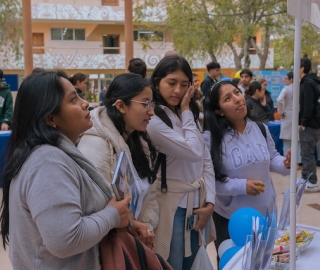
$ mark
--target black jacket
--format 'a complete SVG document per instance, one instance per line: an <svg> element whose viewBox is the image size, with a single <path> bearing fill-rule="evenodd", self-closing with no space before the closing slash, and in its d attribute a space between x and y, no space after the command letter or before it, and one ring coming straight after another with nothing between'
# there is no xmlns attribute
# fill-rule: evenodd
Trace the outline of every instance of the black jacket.
<svg viewBox="0 0 320 270"><path fill-rule="evenodd" d="M208 75L204 80L201 85L201 90L203 94L203 97L206 97L209 93L213 84L217 82L218 82L218 80L214 80Z"/></svg>
<svg viewBox="0 0 320 270"><path fill-rule="evenodd" d="M315 116L315 106L319 98L319 95L315 84L320 84L320 80L315 73L308 73L301 79L300 84L300 99L299 124L306 127L310 127L316 129L320 129L320 122Z"/></svg>
<svg viewBox="0 0 320 270"><path fill-rule="evenodd" d="M268 104L266 106L262 106L260 100L257 100L251 97L252 96L247 96L246 98L247 110L251 111L250 112L250 116L256 121L262 122L266 122L271 121L273 117L272 116L270 108Z"/></svg>

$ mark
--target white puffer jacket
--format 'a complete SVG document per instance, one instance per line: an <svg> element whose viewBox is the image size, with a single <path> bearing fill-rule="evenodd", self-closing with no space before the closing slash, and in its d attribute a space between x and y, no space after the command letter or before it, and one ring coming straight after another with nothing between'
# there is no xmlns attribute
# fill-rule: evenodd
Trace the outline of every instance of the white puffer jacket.
<svg viewBox="0 0 320 270"><path fill-rule="evenodd" d="M128 146L114 125L112 120L108 117L105 106L101 106L91 111L91 115L93 123L93 127L85 132L82 136L77 146L77 147L98 169L106 180L111 183L118 155L121 152L125 150L132 162L131 154ZM152 232L158 223L159 209L156 199L150 194L156 194L150 190L153 186L148 183L147 179L141 179L144 190L143 194L146 195L142 198L142 209L137 221L146 223ZM149 152L147 143L143 140L141 140L146 153L148 156Z"/></svg>

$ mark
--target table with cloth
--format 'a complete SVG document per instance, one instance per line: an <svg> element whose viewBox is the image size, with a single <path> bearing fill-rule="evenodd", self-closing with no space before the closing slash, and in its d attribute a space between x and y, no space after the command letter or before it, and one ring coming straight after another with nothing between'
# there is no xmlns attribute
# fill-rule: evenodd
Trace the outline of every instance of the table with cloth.
<svg viewBox="0 0 320 270"><path fill-rule="evenodd" d="M5 163L5 151L7 147L11 133L11 131L0 131L0 189L2 186L2 173Z"/></svg>
<svg viewBox="0 0 320 270"><path fill-rule="evenodd" d="M271 121L264 123L267 125L270 132L275 143L276 148L278 152L282 155L283 155L283 142L281 138L280 140L280 135L281 121Z"/></svg>
<svg viewBox="0 0 320 270"><path fill-rule="evenodd" d="M310 233L314 233L314 238L308 247L304 249L296 262L296 270L315 270L320 269L319 263L320 239L320 227L314 227L301 224L297 224L297 228L306 230ZM236 253L225 266L223 269L225 270L229 270L242 269L242 259L244 251L244 247ZM289 269L289 263L287 268Z"/></svg>

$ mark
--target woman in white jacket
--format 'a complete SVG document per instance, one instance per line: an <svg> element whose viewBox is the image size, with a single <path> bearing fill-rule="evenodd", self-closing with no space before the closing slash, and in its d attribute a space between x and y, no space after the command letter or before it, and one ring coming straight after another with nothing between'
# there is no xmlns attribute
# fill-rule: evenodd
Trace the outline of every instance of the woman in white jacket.
<svg viewBox="0 0 320 270"><path fill-rule="evenodd" d="M164 57L154 70L150 80L156 105L155 112L147 128L150 138L159 151L161 158L161 167L158 171L157 178L154 184L157 199L159 206L159 222L156 232L156 243L155 252L161 255L176 270L186 270L190 269L199 248L198 230L206 227L208 223L212 226L208 236L216 236L211 215L214 209L215 197L215 178L209 151L205 146L203 138L197 125L199 113L199 109L193 96L194 92L192 84L192 72L189 64L184 58L177 55ZM194 222L195 230L188 230L186 225L188 219L194 213L199 220Z"/></svg>
<svg viewBox="0 0 320 270"><path fill-rule="evenodd" d="M289 72L286 76L285 81L286 79L286 85L281 92L277 99L277 110L278 112L281 116L282 120L281 122L280 137L283 141L283 153L286 153L291 146L292 130L292 117L293 95L293 72ZM299 163L298 166L301 162L300 145L298 145L298 158L297 162Z"/></svg>
<svg viewBox="0 0 320 270"><path fill-rule="evenodd" d="M154 114L153 105L154 107L152 90L146 81L140 75L129 73L119 75L113 80L108 89L104 102L105 106L101 106L91 112L93 127L83 134L78 144L78 148L99 170L107 181L111 183L117 159L120 152L125 151L131 160L141 180L142 193L139 199L143 199L142 210L137 218L133 223L134 230L145 244L152 246L155 238L153 231L158 222L158 206L155 199L150 198L149 193L151 185L154 181L155 175L153 171L153 166L156 159L156 150L153 146L146 132L146 128L151 118Z"/></svg>

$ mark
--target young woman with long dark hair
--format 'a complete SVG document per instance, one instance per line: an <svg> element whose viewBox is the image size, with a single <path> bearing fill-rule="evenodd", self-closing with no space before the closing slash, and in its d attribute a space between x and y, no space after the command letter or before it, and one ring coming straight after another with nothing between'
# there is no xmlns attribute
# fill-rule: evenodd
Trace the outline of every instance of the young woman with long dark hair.
<svg viewBox="0 0 320 270"><path fill-rule="evenodd" d="M152 145L146 130L149 121L154 114L153 109L154 105L152 91L147 82L139 75L131 73L125 73L117 76L110 85L106 94L104 105L92 111L93 128L87 131L83 134L77 147L89 160L95 164L104 177L106 181L111 183L117 159L120 152L125 151L131 160L137 172L137 176L142 180L139 183L143 191L139 198L142 208L141 213L136 216L137 221L133 221L132 225L142 241L149 246L153 246L155 236L153 232L158 222L158 206L155 199L150 197L150 189L155 177L153 169L157 154L154 146Z"/></svg>
<svg viewBox="0 0 320 270"><path fill-rule="evenodd" d="M129 198L119 202L112 196L111 187L104 181L103 177L90 161L83 156L75 146L77 140L81 133L92 127L88 108L89 104L78 96L74 87L63 72L38 72L25 78L19 89L16 100L11 134L3 177L3 198L1 206L1 231L4 248L9 243L9 256L14 269L100 269L99 254L99 243L110 230L116 227L126 227L128 223L128 206Z"/></svg>

